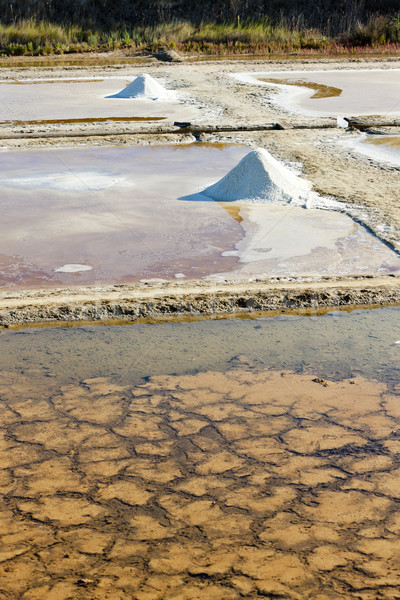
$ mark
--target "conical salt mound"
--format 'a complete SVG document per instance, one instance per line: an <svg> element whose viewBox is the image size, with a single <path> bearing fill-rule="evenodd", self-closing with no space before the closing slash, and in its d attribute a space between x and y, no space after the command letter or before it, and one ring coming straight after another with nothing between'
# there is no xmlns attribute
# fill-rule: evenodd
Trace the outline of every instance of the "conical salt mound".
<svg viewBox="0 0 400 600"><path fill-rule="evenodd" d="M170 91L165 88L148 74L141 74L130 84L118 93L107 97L110 98L133 98L164 101L175 100L176 96L175 92Z"/></svg>
<svg viewBox="0 0 400 600"><path fill-rule="evenodd" d="M247 154L228 174L215 184L205 189L202 193L218 201L226 201L230 202L239 200L256 203L286 204L293 203L306 207L308 202L319 196L311 190L311 183L299 177L274 158L265 149L257 149Z"/></svg>

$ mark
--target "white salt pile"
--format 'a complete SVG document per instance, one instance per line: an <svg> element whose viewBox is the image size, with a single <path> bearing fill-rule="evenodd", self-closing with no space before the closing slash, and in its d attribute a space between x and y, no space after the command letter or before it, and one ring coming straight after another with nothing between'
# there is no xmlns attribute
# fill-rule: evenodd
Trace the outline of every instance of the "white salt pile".
<svg viewBox="0 0 400 600"><path fill-rule="evenodd" d="M118 93L107 97L108 98L131 98L162 101L173 101L177 99L175 92L168 90L149 75L145 73L139 76L129 85Z"/></svg>
<svg viewBox="0 0 400 600"><path fill-rule="evenodd" d="M349 123L348 122L345 118L338 116L337 119L337 127L340 128L347 128L349 127Z"/></svg>
<svg viewBox="0 0 400 600"><path fill-rule="evenodd" d="M205 189L202 193L218 201L226 201L230 202L239 200L253 203L284 204L293 204L306 207L320 205L318 193L313 192L311 183L297 176L284 165L271 156L269 152L264 149L259 148L246 155L228 174L215 184Z"/></svg>

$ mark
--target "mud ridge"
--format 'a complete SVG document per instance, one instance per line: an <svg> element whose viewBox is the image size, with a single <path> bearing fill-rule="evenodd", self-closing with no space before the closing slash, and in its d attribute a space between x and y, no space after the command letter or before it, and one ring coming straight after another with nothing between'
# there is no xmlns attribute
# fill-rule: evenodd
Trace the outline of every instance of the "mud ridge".
<svg viewBox="0 0 400 600"><path fill-rule="evenodd" d="M99 288L94 287L65 289L4 292L0 295L0 327L6 327L37 323L99 321L117 320L122 321L186 319L204 318L273 311L282 313L305 309L320 310L334 307L379 306L400 303L400 277L390 275L382 277L330 278L306 282L300 280L286 281L276 280L219 284L201 281L195 282L156 284L118 285Z"/></svg>

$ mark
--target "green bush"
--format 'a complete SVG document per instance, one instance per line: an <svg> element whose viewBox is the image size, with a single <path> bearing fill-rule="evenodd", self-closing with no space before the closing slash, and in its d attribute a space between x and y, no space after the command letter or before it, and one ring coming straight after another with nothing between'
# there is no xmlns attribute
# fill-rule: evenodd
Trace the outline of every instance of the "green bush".
<svg viewBox="0 0 400 600"><path fill-rule="evenodd" d="M7 46L6 46L5 50L6 54L13 56L21 56L27 53L27 46L23 44L13 43L12 43Z"/></svg>
<svg viewBox="0 0 400 600"><path fill-rule="evenodd" d="M393 42L395 43L400 42L400 12L397 13L397 14L392 17L389 23L388 29L389 35L389 41Z"/></svg>

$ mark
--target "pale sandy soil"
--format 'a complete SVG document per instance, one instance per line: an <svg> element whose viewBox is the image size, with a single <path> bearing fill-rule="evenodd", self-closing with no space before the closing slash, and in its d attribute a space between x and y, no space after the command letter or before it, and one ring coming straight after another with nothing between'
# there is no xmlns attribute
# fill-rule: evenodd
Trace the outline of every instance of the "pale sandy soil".
<svg viewBox="0 0 400 600"><path fill-rule="evenodd" d="M60 67L44 68L0 69L0 79L6 81L36 79L54 79L119 76L131 79L144 71L155 77L163 78L170 88L184 94L197 106L203 107L203 115L193 123L200 130L196 135L197 139L220 142L229 141L267 148L276 158L292 163L301 163L302 175L311 181L316 191L347 204L345 211L397 251L400 252L400 218L398 210L399 182L399 168L359 154L356 150L338 142L357 139L360 133L336 128L336 119L301 115L292 115L271 100L274 89L244 84L230 77L231 73L242 71L282 70L367 69L373 68L386 69L399 68L400 60L360 60L327 61L313 60L300 62L236 61L167 64L150 62L136 66ZM167 120L161 124L121 122L76 124L18 124L1 126L0 145L2 150L42 146L71 147L78 145L97 145L175 143L196 141L191 133L179 134L179 128ZM286 129L282 130L239 132L235 131L206 133L214 128L273 127L277 122ZM386 289L386 301L392 301L398 292L397 278L391 278ZM324 281L314 284L322 290L327 286ZM397 125L396 121L385 118L388 125ZM391 133L397 133L397 127L391 127ZM272 289L266 281L263 289ZM2 307L7 310L3 298Z"/></svg>

